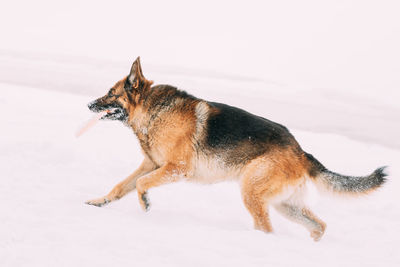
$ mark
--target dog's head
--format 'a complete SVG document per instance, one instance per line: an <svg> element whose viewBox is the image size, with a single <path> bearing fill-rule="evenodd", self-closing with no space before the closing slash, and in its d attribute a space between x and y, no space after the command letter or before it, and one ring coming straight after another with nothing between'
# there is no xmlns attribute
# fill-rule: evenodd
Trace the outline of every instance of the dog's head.
<svg viewBox="0 0 400 267"><path fill-rule="evenodd" d="M152 82L145 79L143 75L139 56L133 63L129 75L115 84L108 92L105 96L99 98L89 103L88 106L91 111L96 112L109 111L101 119L119 120L123 122L127 122L129 118L129 115L142 98L143 94L150 89Z"/></svg>

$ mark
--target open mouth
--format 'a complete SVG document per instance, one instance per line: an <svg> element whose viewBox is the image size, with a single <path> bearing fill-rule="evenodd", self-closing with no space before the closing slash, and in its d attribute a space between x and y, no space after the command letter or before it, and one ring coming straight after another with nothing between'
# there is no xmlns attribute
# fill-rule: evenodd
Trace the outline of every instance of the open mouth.
<svg viewBox="0 0 400 267"><path fill-rule="evenodd" d="M111 108L104 111L105 112L107 112L99 119L103 120L107 119L116 120L122 120L126 118L126 114L124 110L123 109L118 107L119 108Z"/></svg>
<svg viewBox="0 0 400 267"><path fill-rule="evenodd" d="M96 100L88 104L88 107L92 112L99 113L100 119L101 120L115 120L126 121L128 117L128 115L126 111L123 107L118 104L114 103L108 104L105 105L101 103L99 105L99 100Z"/></svg>

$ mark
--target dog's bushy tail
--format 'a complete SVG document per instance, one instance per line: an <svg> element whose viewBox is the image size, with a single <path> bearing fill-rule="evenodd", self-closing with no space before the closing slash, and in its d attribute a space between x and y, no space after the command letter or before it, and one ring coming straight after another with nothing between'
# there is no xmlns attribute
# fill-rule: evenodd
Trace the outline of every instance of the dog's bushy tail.
<svg viewBox="0 0 400 267"><path fill-rule="evenodd" d="M376 189L382 186L386 179L385 167L381 167L377 169L371 174L367 176L348 176L339 174L328 170L317 160L310 154L306 153L306 157L307 157L311 165L309 171L310 176L314 182L318 185L322 185L326 189L333 192L342 193L367 193Z"/></svg>

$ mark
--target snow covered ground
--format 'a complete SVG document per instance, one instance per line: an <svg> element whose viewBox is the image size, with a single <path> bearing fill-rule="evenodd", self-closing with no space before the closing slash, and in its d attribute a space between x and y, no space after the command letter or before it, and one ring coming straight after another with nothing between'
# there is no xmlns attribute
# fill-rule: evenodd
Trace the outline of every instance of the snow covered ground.
<svg viewBox="0 0 400 267"><path fill-rule="evenodd" d="M77 127L91 115L85 105L92 98L67 93L55 92L7 84L0 84L0 112L8 116L1 116L2 134L0 141L1 181L0 194L2 210L0 214L0 266L130 266L134 265L149 266L303 266L395 266L399 263L398 244L400 237L398 229L400 215L399 204L399 164L400 152L377 145L358 142L334 134L321 134L292 130L305 150L311 152L331 169L348 174L368 174L377 166L390 165L389 182L380 190L369 196L356 199L338 199L318 196L312 186L309 201L315 212L327 222L328 228L321 242L314 243L303 228L288 221L273 212L272 221L276 233L268 235L252 229L252 220L242 204L237 183L224 183L207 186L182 183L165 186L151 190L150 197L153 205L149 214L141 211L134 193L119 201L102 208L85 205L84 201L104 194L137 167L142 158L136 141L129 129L116 122L102 122L78 140L74 136Z"/></svg>
<svg viewBox="0 0 400 267"><path fill-rule="evenodd" d="M400 22L398 1L376 1L352 0L327 2L315 0L253 1L202 1L195 5L189 1L71 1L6 1L0 10L0 184L0 266L302 266L399 266L400 184L400 107L398 103L400 84ZM104 93L117 80L127 73L134 58L141 55L145 76L157 82L176 85L201 98L235 105L288 126L304 149L315 156L331 170L350 175L364 175L383 165L389 165L388 183L380 190L362 198L338 198L318 194L311 184L308 205L329 225L321 242L314 243L305 229L284 219L272 210L272 222L275 232L269 235L253 230L251 218L243 206L237 183L223 183L209 186L180 183L157 188L148 193L153 206L148 214L141 211L134 193L103 208L85 205L83 201L103 195L136 168L142 159L137 141L129 129L116 122L101 122L79 139L74 136L78 127L91 116L85 104Z"/></svg>

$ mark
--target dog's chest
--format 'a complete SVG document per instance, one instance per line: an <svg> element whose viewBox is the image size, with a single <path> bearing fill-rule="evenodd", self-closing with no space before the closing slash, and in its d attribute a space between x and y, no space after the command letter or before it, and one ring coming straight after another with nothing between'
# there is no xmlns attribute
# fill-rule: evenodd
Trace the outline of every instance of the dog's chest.
<svg viewBox="0 0 400 267"><path fill-rule="evenodd" d="M150 148L147 153L149 157L150 158L151 158L153 162L160 166L164 165L167 161L167 159L165 155L161 149L157 147L154 146Z"/></svg>
<svg viewBox="0 0 400 267"><path fill-rule="evenodd" d="M158 136L150 133L149 135L146 131L144 131L138 134L137 134L143 151L148 157L150 159L157 165L160 166L164 165L168 160L168 152L171 148L166 144L164 142L160 142L160 140L156 137Z"/></svg>
<svg viewBox="0 0 400 267"><path fill-rule="evenodd" d="M157 146L157 144L152 144L154 143L150 142L149 138L143 137L139 137L140 145L141 143L142 150L147 156L150 159L159 166L161 166L167 161L166 158L164 151L161 146Z"/></svg>

